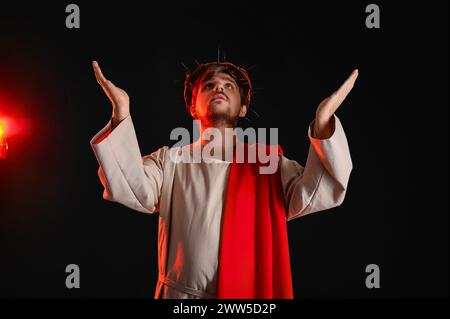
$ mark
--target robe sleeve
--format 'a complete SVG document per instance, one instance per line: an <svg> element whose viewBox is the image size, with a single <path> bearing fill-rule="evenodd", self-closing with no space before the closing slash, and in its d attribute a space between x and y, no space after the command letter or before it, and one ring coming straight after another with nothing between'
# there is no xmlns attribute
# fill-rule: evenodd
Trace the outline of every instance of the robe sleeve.
<svg viewBox="0 0 450 319"><path fill-rule="evenodd" d="M98 175L104 188L103 195L104 199L122 204L134 210L145 213L153 213L158 211L158 206L163 179L164 159L168 147L164 146L149 155L142 157L135 132L131 116L131 114L111 130L111 121L91 139L90 143L99 164Z"/></svg>
<svg viewBox="0 0 450 319"><path fill-rule="evenodd" d="M334 129L331 136L327 139L317 139L312 136L314 121L310 124L308 131L308 136L311 142L306 163L304 167L294 160L287 159L286 157L282 156L280 161L281 175L287 218L289 220L315 212L335 207L341 205L344 199L350 174L353 167L346 136L340 121L336 115L333 115L332 122Z"/></svg>

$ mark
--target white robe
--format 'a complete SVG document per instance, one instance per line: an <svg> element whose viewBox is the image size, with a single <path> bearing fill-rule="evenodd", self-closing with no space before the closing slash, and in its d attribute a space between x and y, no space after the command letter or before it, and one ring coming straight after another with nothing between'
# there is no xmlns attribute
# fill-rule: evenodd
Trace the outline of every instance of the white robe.
<svg viewBox="0 0 450 319"><path fill-rule="evenodd" d="M174 163L167 152L177 152L181 148L164 146L152 153L142 157L136 136L131 116L129 116L101 141L97 140L110 129L111 121L99 132L94 136L90 142L100 166L98 172L102 184L104 188L103 199L120 203L136 211L147 213L159 212L158 247L158 267L159 275L154 298L215 298L221 222L221 218L226 191L230 162L216 159L208 163ZM339 119L334 114L335 130L330 138L321 140L314 138L311 133L314 122L308 127L308 136L311 143L305 167L282 155L279 164L288 221L301 216L340 205L344 199L352 166L347 140Z"/></svg>

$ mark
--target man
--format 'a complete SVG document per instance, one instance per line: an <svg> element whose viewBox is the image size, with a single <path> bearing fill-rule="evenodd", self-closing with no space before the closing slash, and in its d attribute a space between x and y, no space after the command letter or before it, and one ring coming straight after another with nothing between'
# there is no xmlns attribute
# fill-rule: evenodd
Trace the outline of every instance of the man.
<svg viewBox="0 0 450 319"><path fill-rule="evenodd" d="M261 164L237 164L234 156L231 160L223 154L233 153L241 143L236 138L226 139L226 129L236 130L238 118L245 116L249 106L251 94L251 83L246 70L227 62L202 64L192 73L188 73L185 83L185 106L193 117L201 121L200 139L189 145L173 147L164 146L149 155L141 156L129 109L129 98L126 93L104 77L97 62L92 61L97 80L110 100L113 108L111 120L90 142L100 166L98 173L104 188L103 198L145 213L159 212L158 253L158 280L154 298L293 298L286 227L286 221L311 213L340 205L344 199L352 164L347 142L341 123L334 114L352 88L359 72L355 69L342 86L318 106L315 118L308 130L311 145L305 167L286 158L278 147L276 173L264 175L255 170ZM197 153L208 159L195 162L181 162L173 159L187 152L193 159ZM223 133L219 139L208 139L208 131L213 128ZM206 156L201 151L212 145L216 146ZM253 146L245 144L248 151Z"/></svg>

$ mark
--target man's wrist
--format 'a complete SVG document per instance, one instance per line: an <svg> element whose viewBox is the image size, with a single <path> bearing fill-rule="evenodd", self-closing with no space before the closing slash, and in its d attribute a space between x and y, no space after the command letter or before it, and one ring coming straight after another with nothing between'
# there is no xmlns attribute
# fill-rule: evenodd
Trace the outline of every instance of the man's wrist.
<svg viewBox="0 0 450 319"><path fill-rule="evenodd" d="M332 122L333 116L330 117L326 119L316 117L314 124L313 133L314 131L314 137L320 139L325 139L329 138L333 134L334 128L334 126Z"/></svg>

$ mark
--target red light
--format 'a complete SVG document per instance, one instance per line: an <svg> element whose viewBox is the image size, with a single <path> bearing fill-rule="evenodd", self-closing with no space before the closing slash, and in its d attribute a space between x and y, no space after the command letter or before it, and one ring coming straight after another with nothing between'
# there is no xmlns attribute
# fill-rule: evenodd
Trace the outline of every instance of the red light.
<svg viewBox="0 0 450 319"><path fill-rule="evenodd" d="M2 120L0 118L0 159L5 159L7 156L8 145L6 139L6 134L5 125L4 125Z"/></svg>

